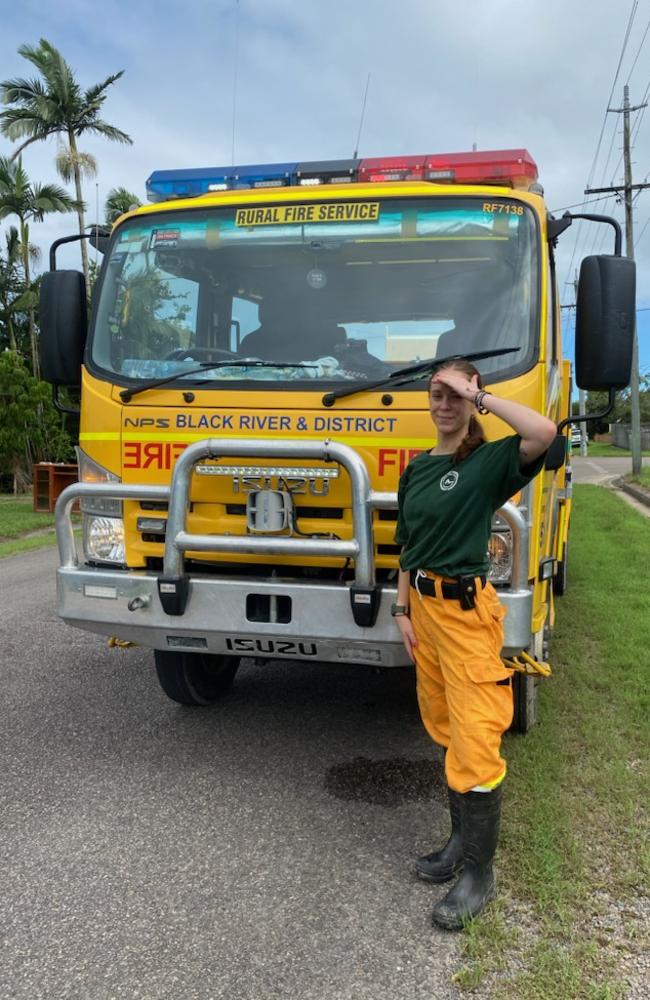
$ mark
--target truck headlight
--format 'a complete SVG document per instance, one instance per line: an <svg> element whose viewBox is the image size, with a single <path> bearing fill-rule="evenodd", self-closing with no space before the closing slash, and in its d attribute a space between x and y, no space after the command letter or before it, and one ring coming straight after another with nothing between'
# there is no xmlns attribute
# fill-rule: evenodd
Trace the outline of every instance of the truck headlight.
<svg viewBox="0 0 650 1000"><path fill-rule="evenodd" d="M510 582L512 574L513 540L511 531L504 520L496 514L492 524L492 531L488 545L488 555L490 563L488 578L492 583L502 584Z"/></svg>
<svg viewBox="0 0 650 1000"><path fill-rule="evenodd" d="M93 460L78 447L76 449L79 473L79 482L84 483L102 484L113 482L117 483L121 482L120 477L106 469ZM92 497L80 500L80 508L83 513L103 515L122 518L122 501L111 498Z"/></svg>
<svg viewBox="0 0 650 1000"><path fill-rule="evenodd" d="M125 563L124 523L122 518L100 516L84 513L83 518L83 545L86 559L94 561L121 564Z"/></svg>

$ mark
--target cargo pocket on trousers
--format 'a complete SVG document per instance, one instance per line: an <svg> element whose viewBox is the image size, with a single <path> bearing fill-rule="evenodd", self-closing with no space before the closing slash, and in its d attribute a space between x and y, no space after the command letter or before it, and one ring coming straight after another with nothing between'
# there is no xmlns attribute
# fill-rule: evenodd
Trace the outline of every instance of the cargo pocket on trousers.
<svg viewBox="0 0 650 1000"><path fill-rule="evenodd" d="M467 659L464 663L467 687L466 692L466 723L470 729L487 727L493 731L504 732L511 725L513 712L512 675L513 671L508 668L497 657Z"/></svg>
<svg viewBox="0 0 650 1000"><path fill-rule="evenodd" d="M496 654L499 655L504 642L504 631L503 620L506 615L506 609L500 602L496 593L491 585L487 584L481 593L477 596L476 610L480 620L490 633Z"/></svg>

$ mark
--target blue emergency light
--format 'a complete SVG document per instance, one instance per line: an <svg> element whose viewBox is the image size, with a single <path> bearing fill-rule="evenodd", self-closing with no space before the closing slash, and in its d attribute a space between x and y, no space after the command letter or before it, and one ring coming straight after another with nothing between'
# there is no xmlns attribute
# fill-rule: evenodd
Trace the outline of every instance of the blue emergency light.
<svg viewBox="0 0 650 1000"><path fill-rule="evenodd" d="M147 180L146 185L147 196L149 201L155 202L179 198L193 197L231 189L267 188L289 186L296 171L297 163L218 167L178 170L164 170L154 171Z"/></svg>

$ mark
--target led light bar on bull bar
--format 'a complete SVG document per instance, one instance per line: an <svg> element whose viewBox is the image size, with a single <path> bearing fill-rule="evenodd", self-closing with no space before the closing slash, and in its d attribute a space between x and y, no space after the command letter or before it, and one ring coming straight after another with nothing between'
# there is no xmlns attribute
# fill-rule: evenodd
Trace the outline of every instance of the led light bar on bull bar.
<svg viewBox="0 0 650 1000"><path fill-rule="evenodd" d="M537 166L526 149L461 153L305 162L155 171L149 177L146 184L148 200L155 202L176 198L192 197L230 189L248 189L293 186L314 186L360 182L366 183L417 180L441 183L472 184L492 184L527 190L533 188L538 178Z"/></svg>
<svg viewBox="0 0 650 1000"><path fill-rule="evenodd" d="M339 467L306 467L284 466L255 466L249 465L245 466L196 464L194 472L199 475L220 476L243 476L258 477L263 476L290 477L303 477L329 479L339 478Z"/></svg>

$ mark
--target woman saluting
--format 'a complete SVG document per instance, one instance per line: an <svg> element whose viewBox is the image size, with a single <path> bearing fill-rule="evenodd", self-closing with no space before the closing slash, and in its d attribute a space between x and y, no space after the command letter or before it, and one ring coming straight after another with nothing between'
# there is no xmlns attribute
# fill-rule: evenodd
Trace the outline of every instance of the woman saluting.
<svg viewBox="0 0 650 1000"><path fill-rule="evenodd" d="M445 764L452 828L448 843L440 850L417 860L417 876L432 882L446 882L460 871L458 882L433 909L433 923L448 929L460 929L466 920L479 914L496 890L492 864L498 838L505 763L500 753L501 736L513 719L512 673L501 661L504 610L486 576L489 568L488 547L493 513L541 470L547 449L557 433L555 423L535 411L482 390L479 373L469 362L454 359L435 370L429 384L429 407L437 432L436 447L415 457L401 476L396 541L402 545L397 600L392 610L408 654L416 663L417 694L422 720L431 737L446 749ZM514 434L488 444L474 411L493 413L511 426Z"/></svg>

